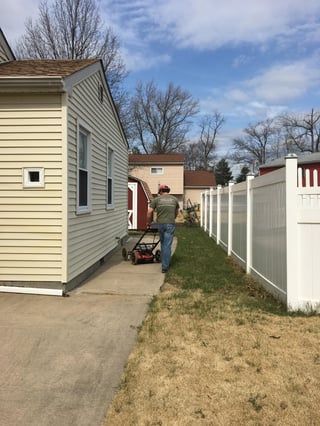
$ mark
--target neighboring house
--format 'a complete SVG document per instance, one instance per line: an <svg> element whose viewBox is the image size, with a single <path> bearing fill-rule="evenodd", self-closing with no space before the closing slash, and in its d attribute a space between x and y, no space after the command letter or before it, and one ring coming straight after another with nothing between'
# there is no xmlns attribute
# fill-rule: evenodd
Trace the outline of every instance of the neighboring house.
<svg viewBox="0 0 320 426"><path fill-rule="evenodd" d="M15 57L0 27L0 63L12 60L15 60Z"/></svg>
<svg viewBox="0 0 320 426"><path fill-rule="evenodd" d="M129 175L128 180L128 228L131 229L140 229L138 230L146 229L147 218L147 211L149 203L153 197L151 192L147 183L135 177Z"/></svg>
<svg viewBox="0 0 320 426"><path fill-rule="evenodd" d="M143 154L135 155L131 154L129 157L129 174L133 177L147 183L154 197L158 194L159 185L163 183L169 186L172 194L178 198L181 209L186 209L190 208L190 203L193 207L201 204L201 192L216 186L216 182L214 174L208 171L184 171L184 154ZM131 224L133 215L140 216L143 224L143 229L145 226L145 205L143 208L135 209L132 203L132 194L129 192L128 198L130 207L128 212L129 220L129 227L135 227ZM131 183L129 178L129 189Z"/></svg>
<svg viewBox="0 0 320 426"><path fill-rule="evenodd" d="M216 187L216 181L215 176L211 171L206 171L200 170L202 171L184 171L184 195L185 203L188 203L188 199L193 206L200 204L201 200L201 192L202 192L211 188Z"/></svg>
<svg viewBox="0 0 320 426"><path fill-rule="evenodd" d="M184 188L183 184L184 176L184 154L141 154L137 155L131 154L129 157L129 174L142 180L147 183L153 196L157 195L160 184L165 184L170 187L172 195L176 196L181 205L183 204L184 194Z"/></svg>
<svg viewBox="0 0 320 426"><path fill-rule="evenodd" d="M315 169L318 173L318 176L320 176L319 171L320 173L320 152L304 155L298 156L298 167L302 169L302 175L303 185L305 185L305 171L310 169L310 185L313 186L313 172ZM262 175L271 172L280 168L285 167L285 157L279 158L275 160L260 166L259 169L259 174Z"/></svg>
<svg viewBox="0 0 320 426"><path fill-rule="evenodd" d="M127 214L128 196L128 145L105 78L102 62L96 59L78 60L13 60L6 46L1 47L1 58L4 53L12 60L0 64L0 232L0 284L3 291L34 291L61 294L78 284L104 260L105 256L115 249L127 234L128 220Z"/></svg>

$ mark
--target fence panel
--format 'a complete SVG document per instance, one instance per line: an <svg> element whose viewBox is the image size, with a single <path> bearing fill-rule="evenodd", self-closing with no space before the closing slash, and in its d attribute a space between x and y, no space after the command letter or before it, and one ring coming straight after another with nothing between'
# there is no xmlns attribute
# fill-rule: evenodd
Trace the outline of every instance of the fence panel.
<svg viewBox="0 0 320 426"><path fill-rule="evenodd" d="M297 197L298 211L298 242L297 247L299 251L299 264L298 273L300 286L298 295L302 305L308 307L309 305L315 307L320 301L320 269L319 252L320 230L319 221L320 223L320 198L319 187L310 185L309 173L306 173L306 186L303 186L300 180ZM318 176L316 172L313 175L313 182L315 186L318 182ZM301 171L298 172L301 176Z"/></svg>
<svg viewBox="0 0 320 426"><path fill-rule="evenodd" d="M210 221L210 234L247 272L256 276L263 285L287 304L289 309L315 309L320 311L320 264L319 257L320 225L320 191L318 174L314 171L312 176L306 171L297 170L297 158L289 155L286 159L286 167L254 179L248 175L247 182L207 191L202 198L202 219L204 229L208 230Z"/></svg>
<svg viewBox="0 0 320 426"><path fill-rule="evenodd" d="M244 182L239 184L232 186L233 200L232 228L232 245L231 254L238 259L242 267L246 268L245 267L247 256L246 250L247 244L246 236L247 230L247 207L246 202L247 198L246 191L246 182Z"/></svg>
<svg viewBox="0 0 320 426"><path fill-rule="evenodd" d="M284 299L286 291L286 199L285 184L283 170L276 174L272 174L273 180L270 181L271 174L262 176L253 180L252 226L252 262L251 267L253 272L263 279L268 287L271 286L270 290L275 291Z"/></svg>
<svg viewBox="0 0 320 426"><path fill-rule="evenodd" d="M220 219L221 217L220 239L220 243L223 247L226 251L227 250L228 244L228 206L229 192L227 187L221 189L221 199L220 204L221 212Z"/></svg>

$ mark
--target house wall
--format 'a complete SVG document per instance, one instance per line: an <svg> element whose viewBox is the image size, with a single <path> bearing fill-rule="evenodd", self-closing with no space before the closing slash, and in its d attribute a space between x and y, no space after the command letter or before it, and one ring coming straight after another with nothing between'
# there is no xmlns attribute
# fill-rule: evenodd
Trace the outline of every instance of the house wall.
<svg viewBox="0 0 320 426"><path fill-rule="evenodd" d="M0 282L60 282L62 267L62 184L62 147L61 143L62 125L61 100L60 95L52 95L48 96L44 94L30 95L21 93L16 95L1 95L0 100L0 255ZM23 188L23 167L43 167L45 187L41 188Z"/></svg>
<svg viewBox="0 0 320 426"><path fill-rule="evenodd" d="M7 61L8 59L5 51L4 50L3 46L2 46L0 42L0 63L3 62Z"/></svg>
<svg viewBox="0 0 320 426"><path fill-rule="evenodd" d="M145 165L130 166L130 174L148 183L148 185L153 195L156 195L160 184L165 184L169 186L172 194L178 197L181 202L182 200L184 190L183 186L184 178L184 168L183 164L179 165L175 165L165 164L157 165L149 164ZM163 174L155 175L151 175L151 167L163 167Z"/></svg>
<svg viewBox="0 0 320 426"><path fill-rule="evenodd" d="M101 83L100 73L97 73L74 87L73 91L68 103L68 180L69 184L68 205L68 263L67 280L69 281L97 262L118 245L120 239L127 234L128 197L127 192L128 168L128 157L127 146L122 136L110 100L105 92L103 104L98 97L98 88ZM77 214L76 210L77 200L77 123L79 119L92 129L92 166L91 164L92 209L90 213L82 214ZM107 208L107 153L108 145L114 152L114 209Z"/></svg>
<svg viewBox="0 0 320 426"><path fill-rule="evenodd" d="M207 189L209 188L196 189L192 188L185 188L184 203L185 208L189 199L193 205L196 205L201 203L201 193Z"/></svg>

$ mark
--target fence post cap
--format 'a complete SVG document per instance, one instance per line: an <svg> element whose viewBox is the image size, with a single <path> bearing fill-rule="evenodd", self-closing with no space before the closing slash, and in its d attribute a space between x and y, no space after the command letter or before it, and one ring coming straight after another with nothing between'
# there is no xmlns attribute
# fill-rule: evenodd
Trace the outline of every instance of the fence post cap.
<svg viewBox="0 0 320 426"><path fill-rule="evenodd" d="M290 153L286 155L285 158L285 159L289 159L298 158L298 156L297 155L293 153Z"/></svg>

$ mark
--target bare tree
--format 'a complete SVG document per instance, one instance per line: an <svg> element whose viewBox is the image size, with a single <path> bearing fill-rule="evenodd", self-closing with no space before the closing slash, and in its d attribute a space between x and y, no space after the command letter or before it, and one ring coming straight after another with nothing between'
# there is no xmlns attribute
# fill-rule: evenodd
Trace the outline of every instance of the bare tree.
<svg viewBox="0 0 320 426"><path fill-rule="evenodd" d="M168 86L165 92L158 90L153 81L145 84L140 82L136 87L136 91L131 101L131 122L132 130L131 143L138 141L145 153L156 153L160 154L177 152L181 151L187 139L187 134L191 125L191 119L198 111L198 104L187 91L183 91L179 86L174 86L171 82Z"/></svg>
<svg viewBox="0 0 320 426"><path fill-rule="evenodd" d="M202 118L200 122L200 135L199 140L200 150L202 154L202 162L203 160L202 168L206 170L208 169L213 159L213 155L216 144L216 139L221 128L225 122L225 118L216 110L213 115L207 115Z"/></svg>
<svg viewBox="0 0 320 426"><path fill-rule="evenodd" d="M121 103L123 92L120 86L127 74L126 68L120 54L120 44L118 39L111 29L102 27L99 10L94 0L56 0L52 3L47 0L43 0L39 6L39 19L34 23L30 17L25 24L26 32L20 39L15 49L17 58L32 59L75 59L98 58L102 59L107 80L116 103Z"/></svg>
<svg viewBox="0 0 320 426"><path fill-rule="evenodd" d="M203 170L201 156L200 147L198 142L191 142L193 143L189 143L184 146L183 151L185 158L184 162L184 166L186 170Z"/></svg>
<svg viewBox="0 0 320 426"><path fill-rule="evenodd" d="M236 138L233 142L234 152L232 156L235 161L248 164L253 164L253 171L256 165L265 164L266 160L271 158L280 156L279 141L279 128L275 120L271 119L267 119L267 120L259 122L244 129L245 136L241 138Z"/></svg>
<svg viewBox="0 0 320 426"><path fill-rule="evenodd" d="M201 118L199 122L200 132L198 142L189 143L185 148L184 152L185 154L185 166L191 170L206 170L213 169L214 152L216 145L216 139L226 119L217 110L211 115L206 115Z"/></svg>
<svg viewBox="0 0 320 426"><path fill-rule="evenodd" d="M301 152L319 152L320 146L320 112L312 109L310 113L302 116L301 115L288 114L280 118L286 133L285 139L286 141L288 151Z"/></svg>

